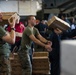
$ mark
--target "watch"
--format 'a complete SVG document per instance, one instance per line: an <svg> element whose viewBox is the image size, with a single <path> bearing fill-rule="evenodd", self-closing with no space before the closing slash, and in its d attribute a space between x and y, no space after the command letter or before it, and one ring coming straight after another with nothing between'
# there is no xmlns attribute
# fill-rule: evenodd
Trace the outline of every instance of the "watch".
<svg viewBox="0 0 76 75"><path fill-rule="evenodd" d="M15 31L15 28L12 28L10 29Z"/></svg>

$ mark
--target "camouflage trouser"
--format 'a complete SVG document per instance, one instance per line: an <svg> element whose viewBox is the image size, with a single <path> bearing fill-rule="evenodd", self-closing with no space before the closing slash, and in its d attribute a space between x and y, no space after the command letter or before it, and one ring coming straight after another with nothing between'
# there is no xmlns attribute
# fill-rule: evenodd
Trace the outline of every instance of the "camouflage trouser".
<svg viewBox="0 0 76 75"><path fill-rule="evenodd" d="M22 68L22 75L32 75L32 68L30 58L29 54L29 50L25 51L27 50L20 50L18 53L20 60L20 61Z"/></svg>
<svg viewBox="0 0 76 75"><path fill-rule="evenodd" d="M11 75L11 68L9 58L9 56L5 55L1 55L0 53L0 75Z"/></svg>

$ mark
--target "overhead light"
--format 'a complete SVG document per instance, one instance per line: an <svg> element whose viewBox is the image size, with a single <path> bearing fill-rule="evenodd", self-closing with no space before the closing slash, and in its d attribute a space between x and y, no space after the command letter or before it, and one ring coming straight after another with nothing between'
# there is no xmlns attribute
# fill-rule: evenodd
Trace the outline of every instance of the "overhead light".
<svg viewBox="0 0 76 75"><path fill-rule="evenodd" d="M9 0L5 0L7 1Z"/></svg>

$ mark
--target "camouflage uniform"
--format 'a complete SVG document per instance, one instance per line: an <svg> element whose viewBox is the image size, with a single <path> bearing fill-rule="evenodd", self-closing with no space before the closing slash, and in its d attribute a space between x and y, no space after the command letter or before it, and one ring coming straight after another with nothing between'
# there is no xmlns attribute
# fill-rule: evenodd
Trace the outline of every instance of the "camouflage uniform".
<svg viewBox="0 0 76 75"><path fill-rule="evenodd" d="M36 36L39 34L38 30L35 28L31 29L33 28L30 27L28 25L23 33L22 39L21 42L21 48L18 53L20 58L20 60L22 67L22 71L23 69L22 75L32 75L32 68L30 58L29 50L31 50L31 46L32 40L28 37L32 34Z"/></svg>
<svg viewBox="0 0 76 75"><path fill-rule="evenodd" d="M6 35L6 31L0 26L0 75L11 75L11 70L9 58L10 53L9 46L6 42L2 40L2 37Z"/></svg>
<svg viewBox="0 0 76 75"><path fill-rule="evenodd" d="M9 57L4 55L0 55L0 75L11 75L11 69L10 64Z"/></svg>
<svg viewBox="0 0 76 75"><path fill-rule="evenodd" d="M21 49L18 54L19 54L21 64L22 70L22 75L32 75L32 67L30 59L29 52L28 51L30 50L25 51L27 50Z"/></svg>

